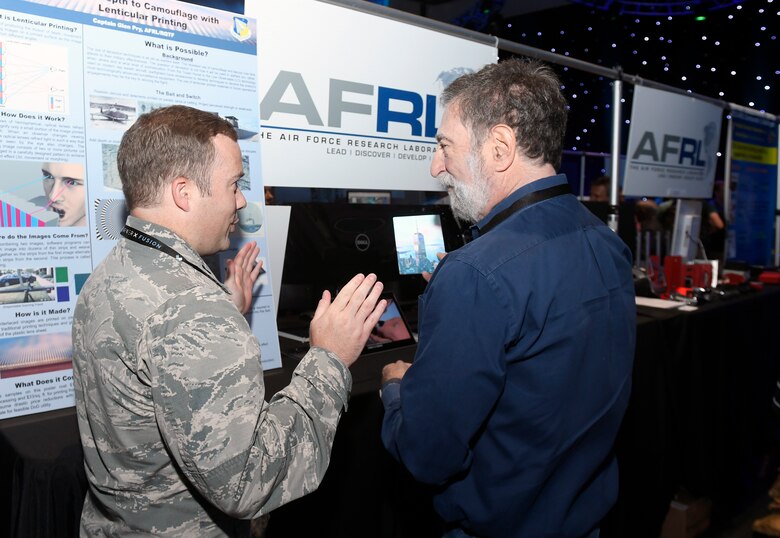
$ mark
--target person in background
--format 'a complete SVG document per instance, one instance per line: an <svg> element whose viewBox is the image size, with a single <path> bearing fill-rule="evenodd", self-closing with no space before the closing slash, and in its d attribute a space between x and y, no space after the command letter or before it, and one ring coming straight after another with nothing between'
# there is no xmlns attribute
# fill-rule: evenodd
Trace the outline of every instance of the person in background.
<svg viewBox="0 0 780 538"><path fill-rule="evenodd" d="M699 249L698 256L708 259L722 259L725 243L726 225L717 207L710 200L702 200L700 227L699 235L700 247L703 247L704 252ZM676 217L677 199L667 199L658 206L657 214L661 229L673 233Z"/></svg>
<svg viewBox="0 0 780 538"><path fill-rule="evenodd" d="M264 186L264 194L265 204L268 205L272 205L276 202L275 201L274 187L268 186Z"/></svg>
<svg viewBox="0 0 780 538"><path fill-rule="evenodd" d="M713 198L703 202L700 238L708 259L722 259L724 255L724 251L727 232L724 211L724 183L722 180L714 181L713 194Z"/></svg>
<svg viewBox="0 0 780 538"><path fill-rule="evenodd" d="M44 162L42 166L43 185L47 208L58 214L58 226L62 227L71 226L86 226L86 198L84 166L77 163Z"/></svg>
<svg viewBox="0 0 780 538"><path fill-rule="evenodd" d="M237 184L244 173L234 127L217 115L184 106L170 106L142 115L124 134L118 152L118 165L129 214L119 242L83 285L75 309L72 334L75 401L89 487L81 518L82 536L156 535L161 536L247 536L250 531L250 520L317 488L327 468L337 423L348 402L351 386L350 365L356 360L387 302L377 300L383 288L374 275L356 275L333 300L325 290L310 324L311 348L295 369L290 384L266 402L259 344L243 315L250 309L252 286L261 270L256 242L247 243L227 265L227 282L221 284L201 258L227 248L237 221L237 211L247 204Z"/></svg>
<svg viewBox="0 0 780 538"><path fill-rule="evenodd" d="M590 195L589 199L592 201L603 202L610 202L611 182L610 176L600 176L591 182L590 189Z"/></svg>
<svg viewBox="0 0 780 538"><path fill-rule="evenodd" d="M419 301L418 347L412 364L398 361L383 368L381 396L385 411L381 433L384 446L418 480L435 486L434 507L443 520L445 536L597 536L602 519L617 499L618 477L613 445L629 399L636 328L631 255L624 242L571 194L565 175L555 173L561 162L567 110L559 79L549 67L535 60L514 59L492 64L456 80L443 91L444 111L430 171L449 191L452 209L459 219L471 222L472 241L442 258Z"/></svg>

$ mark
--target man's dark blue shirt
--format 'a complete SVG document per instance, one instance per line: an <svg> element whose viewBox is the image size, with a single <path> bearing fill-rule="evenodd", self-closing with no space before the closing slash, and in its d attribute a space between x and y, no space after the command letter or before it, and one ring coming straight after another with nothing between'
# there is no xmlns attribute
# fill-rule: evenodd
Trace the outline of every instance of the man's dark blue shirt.
<svg viewBox="0 0 780 538"><path fill-rule="evenodd" d="M623 242L569 193L538 201L513 213L483 234L479 234L498 214L521 198L567 182L563 174L538 180L513 192L476 225L476 239L443 258L419 302L419 342L414 362L400 383L390 383L383 388L385 411L382 433L384 445L419 480L439 487L433 503L443 520L476 536L583 536L595 529L617 498L617 466L613 451L614 441L628 402L635 342L635 309L631 254Z"/></svg>

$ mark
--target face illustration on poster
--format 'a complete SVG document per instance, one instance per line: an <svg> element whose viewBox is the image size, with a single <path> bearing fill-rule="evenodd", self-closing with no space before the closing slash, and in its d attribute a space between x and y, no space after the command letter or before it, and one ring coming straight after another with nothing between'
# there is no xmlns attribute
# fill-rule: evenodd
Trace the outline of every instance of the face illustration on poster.
<svg viewBox="0 0 780 538"><path fill-rule="evenodd" d="M59 215L58 226L86 226L84 165L75 163L60 163L48 162L42 164L42 183L47 200L47 207Z"/></svg>

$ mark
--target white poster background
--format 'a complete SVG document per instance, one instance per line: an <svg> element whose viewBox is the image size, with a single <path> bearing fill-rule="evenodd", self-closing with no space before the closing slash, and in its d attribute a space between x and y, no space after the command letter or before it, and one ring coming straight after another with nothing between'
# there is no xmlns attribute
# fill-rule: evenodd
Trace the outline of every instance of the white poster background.
<svg viewBox="0 0 780 538"><path fill-rule="evenodd" d="M436 145L434 137L442 112L438 97L443 88L457 76L497 61L497 47L487 45L343 7L310 0L286 0L282 2L247 2L245 15L257 19L259 39L258 47L263 176L266 184L279 186L409 190L443 190L428 171ZM399 114L413 114L419 119L419 133L414 132L411 123L389 121L385 132L379 128L383 109ZM268 94L275 84L286 90L280 97ZM404 98L387 100L382 108L380 95Z"/></svg>
<svg viewBox="0 0 780 538"><path fill-rule="evenodd" d="M247 241L258 241L261 260L267 261L268 249L264 226L256 70L256 28L253 21L231 13L165 0L129 10L116 1L113 8L98 0L4 0L0 15L0 419L73 406L71 323L73 311L81 287L93 269L114 246L127 215L116 165L116 150L122 135L141 114L161 106L181 103L217 113L236 125L246 174L240 184L249 206L240 212L236 233L231 238L232 254ZM276 328L270 266L267 270L256 286L249 321L260 344L264 369L282 367ZM44 179L52 165L80 166L82 170L70 192L62 186L50 200ZM65 216L78 215L77 207L85 214L84 222L58 219L58 208ZM224 278L224 258L216 262L216 275ZM153 21L160 8L172 15Z"/></svg>
<svg viewBox="0 0 780 538"><path fill-rule="evenodd" d="M628 196L647 196L689 198L708 198L712 195L721 125L722 111L719 106L690 97L637 85L634 91L631 125L627 151L627 164L623 188L623 193Z"/></svg>

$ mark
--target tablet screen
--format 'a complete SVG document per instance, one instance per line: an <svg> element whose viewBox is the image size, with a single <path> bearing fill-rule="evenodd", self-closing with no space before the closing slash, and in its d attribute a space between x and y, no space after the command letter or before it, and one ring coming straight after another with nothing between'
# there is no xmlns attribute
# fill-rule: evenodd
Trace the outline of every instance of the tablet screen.
<svg viewBox="0 0 780 538"><path fill-rule="evenodd" d="M408 323L392 293L387 292L382 294L381 299L387 299L387 306L379 321L372 331L369 337L365 347L366 352L412 344L416 343Z"/></svg>
<svg viewBox="0 0 780 538"><path fill-rule="evenodd" d="M445 252L445 247L440 215L436 214L420 215L398 216L393 217L393 227L399 274L418 274L424 271L432 273L438 263L437 252Z"/></svg>

